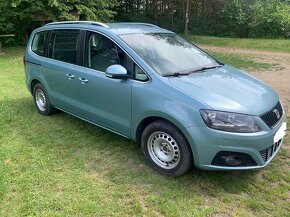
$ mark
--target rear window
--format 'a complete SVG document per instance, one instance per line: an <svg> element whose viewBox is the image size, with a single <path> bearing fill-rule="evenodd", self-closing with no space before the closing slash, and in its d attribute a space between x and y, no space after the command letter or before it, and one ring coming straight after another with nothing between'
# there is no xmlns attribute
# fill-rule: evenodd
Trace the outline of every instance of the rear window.
<svg viewBox="0 0 290 217"><path fill-rule="evenodd" d="M43 31L43 32L36 33L33 39L32 46L31 48L33 52L37 54L37 55L44 56L45 50L45 45L47 38L47 31Z"/></svg>
<svg viewBox="0 0 290 217"><path fill-rule="evenodd" d="M56 30L52 32L52 33L49 50L49 54L51 58L65 62L69 63L76 64L77 51L78 41L80 30L69 29L67 30Z"/></svg>

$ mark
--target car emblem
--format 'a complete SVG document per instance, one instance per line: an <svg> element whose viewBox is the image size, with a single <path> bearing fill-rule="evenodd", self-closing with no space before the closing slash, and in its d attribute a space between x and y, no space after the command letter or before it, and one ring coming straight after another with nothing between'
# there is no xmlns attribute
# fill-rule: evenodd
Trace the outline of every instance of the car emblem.
<svg viewBox="0 0 290 217"><path fill-rule="evenodd" d="M271 110L274 112L278 120L280 117L281 117L279 111L276 109Z"/></svg>

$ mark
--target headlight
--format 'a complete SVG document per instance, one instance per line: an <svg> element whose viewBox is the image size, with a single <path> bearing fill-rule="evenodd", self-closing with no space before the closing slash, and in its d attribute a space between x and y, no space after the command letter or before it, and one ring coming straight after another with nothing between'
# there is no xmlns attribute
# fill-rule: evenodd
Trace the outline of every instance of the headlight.
<svg viewBox="0 0 290 217"><path fill-rule="evenodd" d="M211 128L218 130L231 132L246 133L252 133L256 132L261 131L260 127L256 124L255 118L252 116L233 113L223 112L211 110L200 110L201 115L206 125Z"/></svg>

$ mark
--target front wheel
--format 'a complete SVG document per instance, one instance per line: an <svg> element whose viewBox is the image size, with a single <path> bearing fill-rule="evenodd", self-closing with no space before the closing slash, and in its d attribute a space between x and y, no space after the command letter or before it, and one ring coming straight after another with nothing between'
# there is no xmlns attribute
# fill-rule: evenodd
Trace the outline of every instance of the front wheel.
<svg viewBox="0 0 290 217"><path fill-rule="evenodd" d="M142 134L141 141L142 150L146 158L152 166L155 169L165 175L174 176L179 176L185 173L192 167L193 163L193 159L191 150L186 140L180 130L167 121L159 120L152 123L145 128Z"/></svg>

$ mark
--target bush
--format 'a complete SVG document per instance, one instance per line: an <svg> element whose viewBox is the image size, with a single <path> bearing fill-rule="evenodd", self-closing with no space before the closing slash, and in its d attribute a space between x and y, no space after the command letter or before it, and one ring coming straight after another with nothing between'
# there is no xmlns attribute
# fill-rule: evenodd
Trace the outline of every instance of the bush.
<svg viewBox="0 0 290 217"><path fill-rule="evenodd" d="M250 37L279 37L290 38L290 7L287 3L278 2L274 0L267 0L265 1L257 1L255 5L252 6L254 14L252 21L249 25L250 25Z"/></svg>

